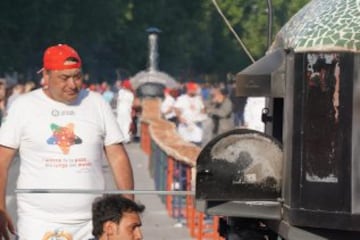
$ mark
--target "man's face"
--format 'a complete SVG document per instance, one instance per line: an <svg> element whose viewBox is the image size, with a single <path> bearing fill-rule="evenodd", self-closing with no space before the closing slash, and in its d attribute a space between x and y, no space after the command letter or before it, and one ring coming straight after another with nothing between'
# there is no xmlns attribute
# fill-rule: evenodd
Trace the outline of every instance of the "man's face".
<svg viewBox="0 0 360 240"><path fill-rule="evenodd" d="M44 90L47 95L54 100L68 104L72 103L76 100L80 90L81 90L82 84L83 79L81 69L77 68L75 69L44 71L43 78L44 78L45 86Z"/></svg>
<svg viewBox="0 0 360 240"><path fill-rule="evenodd" d="M187 92L188 96L193 97L197 96L197 91L195 90L188 90Z"/></svg>
<svg viewBox="0 0 360 240"><path fill-rule="evenodd" d="M140 228L142 224L141 221L139 214L135 212L131 212L127 213L124 213L119 224L117 226L116 224L116 229L112 238L108 238L110 239L115 240L139 240L143 239L142 233Z"/></svg>

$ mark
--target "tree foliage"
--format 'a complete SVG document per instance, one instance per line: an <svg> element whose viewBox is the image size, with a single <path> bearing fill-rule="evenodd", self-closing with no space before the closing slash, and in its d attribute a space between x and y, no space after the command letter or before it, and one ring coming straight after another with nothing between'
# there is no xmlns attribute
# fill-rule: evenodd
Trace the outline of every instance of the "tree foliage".
<svg viewBox="0 0 360 240"><path fill-rule="evenodd" d="M107 80L111 81L118 77L130 76L147 67L148 55L148 46L146 29L151 26L157 27L163 31L159 36L160 70L167 72L182 82L192 78L197 80L201 78L206 79L213 75L215 79L223 79L227 72L237 72L251 63L248 58L226 26L210 0L181 0L154 0L150 1L136 0L65 0L61 1L49 0L30 1L26 0L1 0L0 8L0 75L9 72L20 72L24 78L39 78L35 74L42 64L41 60L44 49L48 46L57 43L67 43L75 47L83 58L84 70L89 73L93 81ZM267 49L267 2L263 0L218 0L220 7L255 58L261 57ZM288 1L284 0L273 0L273 34L299 9L309 0ZM117 76L116 72L122 74Z"/></svg>

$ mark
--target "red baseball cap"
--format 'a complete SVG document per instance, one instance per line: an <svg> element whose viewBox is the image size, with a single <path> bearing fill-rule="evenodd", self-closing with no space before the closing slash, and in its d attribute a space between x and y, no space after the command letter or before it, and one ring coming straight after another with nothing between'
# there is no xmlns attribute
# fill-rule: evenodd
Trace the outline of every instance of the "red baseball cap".
<svg viewBox="0 0 360 240"><path fill-rule="evenodd" d="M169 88L164 88L164 93L170 93L171 91L171 89Z"/></svg>
<svg viewBox="0 0 360 240"><path fill-rule="evenodd" d="M60 44L52 46L51 46L46 49L43 58L43 69L50 70L62 70L69 69L80 68L82 64L80 56L78 54L75 49L74 49L68 45L64 44ZM70 61L69 60L70 57Z"/></svg>
<svg viewBox="0 0 360 240"><path fill-rule="evenodd" d="M129 79L125 79L127 80L123 80L122 83L122 87L126 89L130 89L131 91L132 87L131 83Z"/></svg>
<svg viewBox="0 0 360 240"><path fill-rule="evenodd" d="M198 85L194 82L188 82L186 85L187 92L196 92L198 89Z"/></svg>

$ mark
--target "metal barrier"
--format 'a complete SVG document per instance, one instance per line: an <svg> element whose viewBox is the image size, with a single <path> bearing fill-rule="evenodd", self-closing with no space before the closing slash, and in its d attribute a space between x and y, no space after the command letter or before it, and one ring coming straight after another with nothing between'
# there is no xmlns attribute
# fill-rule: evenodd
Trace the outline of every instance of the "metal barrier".
<svg viewBox="0 0 360 240"><path fill-rule="evenodd" d="M148 195L152 195L156 194L159 195L190 196L194 195L195 193L191 191L171 191L149 190L97 190L93 190L87 189L89 190L81 189L17 189L13 192L17 193L28 194L49 194L47 193L56 194L121 194Z"/></svg>

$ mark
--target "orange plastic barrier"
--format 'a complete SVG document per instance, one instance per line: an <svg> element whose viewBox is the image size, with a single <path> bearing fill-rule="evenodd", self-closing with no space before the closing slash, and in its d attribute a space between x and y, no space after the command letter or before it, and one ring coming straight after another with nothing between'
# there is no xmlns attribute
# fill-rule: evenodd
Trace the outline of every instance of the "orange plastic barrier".
<svg viewBox="0 0 360 240"><path fill-rule="evenodd" d="M173 190L173 185L174 165L175 162L173 158L169 157L168 158L168 164L167 173L166 180L167 178L166 185L166 190L170 191ZM167 195L166 198L166 208L169 215L170 216L172 217L172 206L173 196L171 195Z"/></svg>
<svg viewBox="0 0 360 240"><path fill-rule="evenodd" d="M141 149L147 154L150 155L151 148L151 144L149 130L149 123L142 121L141 124L140 142Z"/></svg>

